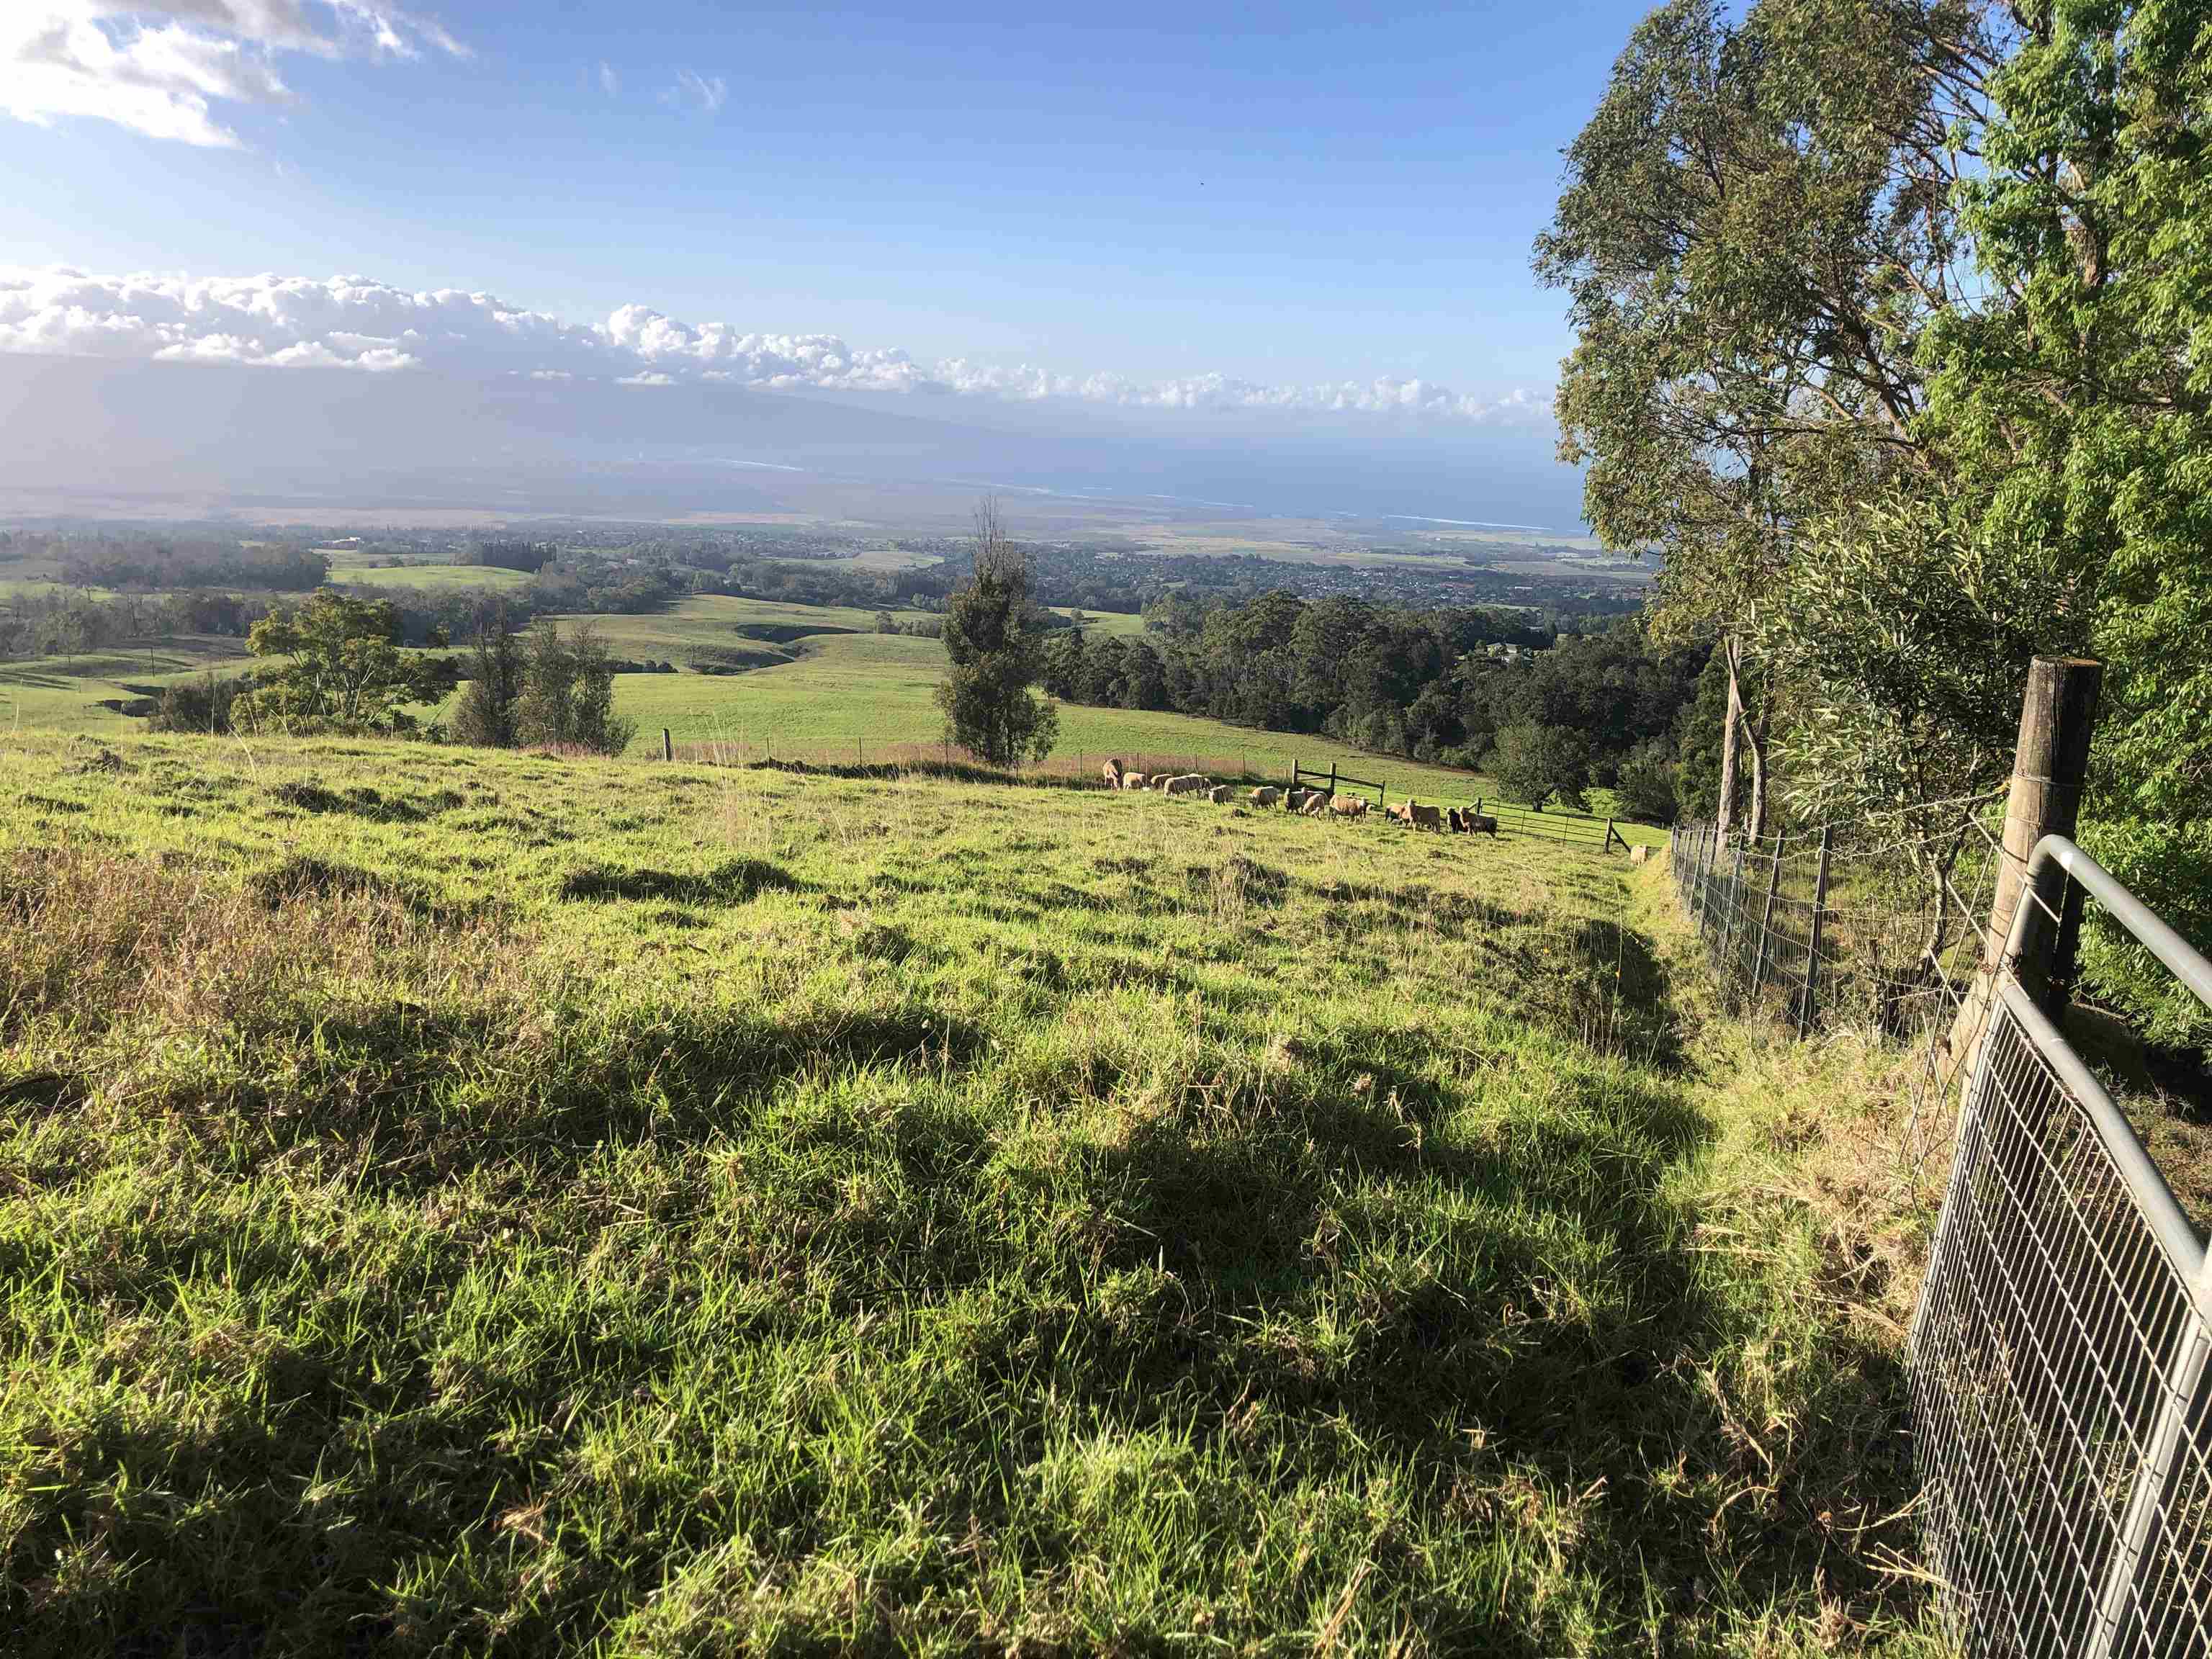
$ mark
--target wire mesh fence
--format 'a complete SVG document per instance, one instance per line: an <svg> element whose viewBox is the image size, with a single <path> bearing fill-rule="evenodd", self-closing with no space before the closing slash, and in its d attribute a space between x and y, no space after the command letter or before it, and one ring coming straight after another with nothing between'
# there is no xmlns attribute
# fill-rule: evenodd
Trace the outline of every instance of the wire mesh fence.
<svg viewBox="0 0 2212 1659"><path fill-rule="evenodd" d="M2063 1000L2072 938L2083 924L2124 930L2212 1006L2212 967L2063 837L2047 837L2028 859L2008 847L1986 797L1771 841L1725 840L1708 823L1680 826L1670 846L1671 872L1723 986L1735 1000L1775 1002L1798 1028L1863 1017L1920 1048L1905 1139L1909 1156L1952 1152L1950 1175L1907 1353L1925 1548L1954 1638L1967 1655L2100 1659L2212 1659L2212 1261L2130 1122L2046 1012Z"/></svg>
<svg viewBox="0 0 2212 1659"><path fill-rule="evenodd" d="M1919 1036L1942 1016L1980 939L1976 905L1994 884L1996 836L1985 822L1989 797L1770 837L1725 838L1711 823L1678 823L1670 839L1669 860L1675 884L1701 935L1717 976L1733 1006L1765 1004L1803 1034L1820 1025L1854 1021L1899 1037Z"/></svg>
<svg viewBox="0 0 2212 1659"><path fill-rule="evenodd" d="M2021 980L2021 940L2045 927L2063 933L2075 893L2029 879L2008 939L1966 986L1949 1030L1930 1035L1929 1077L1940 1089L1962 1076L1952 1172L1907 1352L1917 1451L1924 1491L1923 1532L1955 1636L1969 1655L2127 1656L2127 1659L2200 1659L2212 1652L2212 1279L2205 1248L2124 1116ZM2051 836L2036 851L2046 871L2054 860L2209 1001L2212 969L2069 842Z"/></svg>

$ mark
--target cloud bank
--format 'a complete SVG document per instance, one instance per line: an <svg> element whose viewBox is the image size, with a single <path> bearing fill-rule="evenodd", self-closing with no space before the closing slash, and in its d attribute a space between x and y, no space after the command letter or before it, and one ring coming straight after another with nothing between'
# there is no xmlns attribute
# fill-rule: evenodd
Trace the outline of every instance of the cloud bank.
<svg viewBox="0 0 2212 1659"><path fill-rule="evenodd" d="M1150 381L1107 373L1077 377L1028 366L1010 368L956 357L925 363L902 349L856 348L834 334L752 331L726 323L688 324L640 304L620 306L601 324L575 324L476 291L407 291L364 277L97 276L66 269L0 266L0 352L400 372L425 368L473 374L510 374L543 381L600 380L641 386L720 382L763 389L976 398L1011 403L1058 399L1134 409L1401 416L1436 422L1524 426L1549 420L1549 396L1525 389L1484 398L1428 381L1387 377L1316 385L1269 385L1211 373Z"/></svg>
<svg viewBox="0 0 2212 1659"><path fill-rule="evenodd" d="M0 0L0 112L41 125L66 116L107 120L153 137L209 147L237 146L239 139L213 112L218 104L282 103L294 97L278 70L281 57L414 58L428 49L465 58L469 50L438 25L376 0Z"/></svg>

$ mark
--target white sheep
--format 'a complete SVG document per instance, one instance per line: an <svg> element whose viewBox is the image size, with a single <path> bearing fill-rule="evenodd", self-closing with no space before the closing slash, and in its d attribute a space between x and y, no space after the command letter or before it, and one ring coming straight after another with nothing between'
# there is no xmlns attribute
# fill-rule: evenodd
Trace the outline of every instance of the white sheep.
<svg viewBox="0 0 2212 1659"><path fill-rule="evenodd" d="M1231 799L1234 790L1228 785L1217 785L1207 790L1207 797L1210 802L1216 805L1226 803Z"/></svg>
<svg viewBox="0 0 2212 1659"><path fill-rule="evenodd" d="M1270 806L1279 804L1284 793L1277 787L1260 787L1252 790L1250 799L1253 804L1261 806Z"/></svg>

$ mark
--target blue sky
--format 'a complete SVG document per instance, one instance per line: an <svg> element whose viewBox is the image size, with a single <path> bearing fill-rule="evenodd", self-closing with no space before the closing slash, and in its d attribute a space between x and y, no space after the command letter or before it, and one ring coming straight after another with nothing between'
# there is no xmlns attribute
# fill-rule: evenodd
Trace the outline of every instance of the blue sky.
<svg viewBox="0 0 2212 1659"><path fill-rule="evenodd" d="M241 140L232 150L160 140L94 118L0 122L0 170L11 179L10 257L102 270L360 272L407 287L473 287L581 320L639 301L679 316L783 330L822 330L917 352L1159 377L1213 370L1266 381L1421 375L1474 390L1547 380L1565 343L1558 298L1530 283L1526 253L1555 192L1559 149L1576 131L1640 4L1478 5L1449 9L982 6L781 9L662 4L447 6L435 17L470 53L276 55L290 103L216 100L211 118ZM684 73L724 91L719 109L675 88Z"/></svg>
<svg viewBox="0 0 2212 1659"><path fill-rule="evenodd" d="M1088 431L1139 433L1164 470L1177 445L1220 459L1219 489L1243 489L1236 450L1270 448L1268 477L1294 481L1328 447L1331 496L1405 501L1407 513L1569 523L1580 486L1553 458L1548 390L1568 342L1560 301L1528 276L1530 240L1549 219L1560 162L1646 0L1425 8L990 5L769 9L683 0L614 5L480 3L404 12L385 0L0 0L0 172L13 185L0 276L0 355L169 361L405 375L418 371L637 388L720 382L754 392L876 400L1018 434L1054 423L1076 456Z"/></svg>

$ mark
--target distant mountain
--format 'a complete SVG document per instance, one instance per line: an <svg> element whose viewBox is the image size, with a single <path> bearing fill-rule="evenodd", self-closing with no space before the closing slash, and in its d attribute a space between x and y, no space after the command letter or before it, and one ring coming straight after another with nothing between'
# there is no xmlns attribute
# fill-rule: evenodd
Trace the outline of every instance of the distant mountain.
<svg viewBox="0 0 2212 1659"><path fill-rule="evenodd" d="M1074 526L1145 512L1164 517L1421 518L1533 526L1578 534L1578 479L1552 458L1550 433L1522 427L1129 410L1050 400L1028 404L885 395L769 392L724 385L629 386L606 380L471 378L418 370L388 373L0 355L0 512L156 516L183 513L420 513L658 518L786 514L872 523L958 523L983 488L1033 494L1040 512Z"/></svg>

